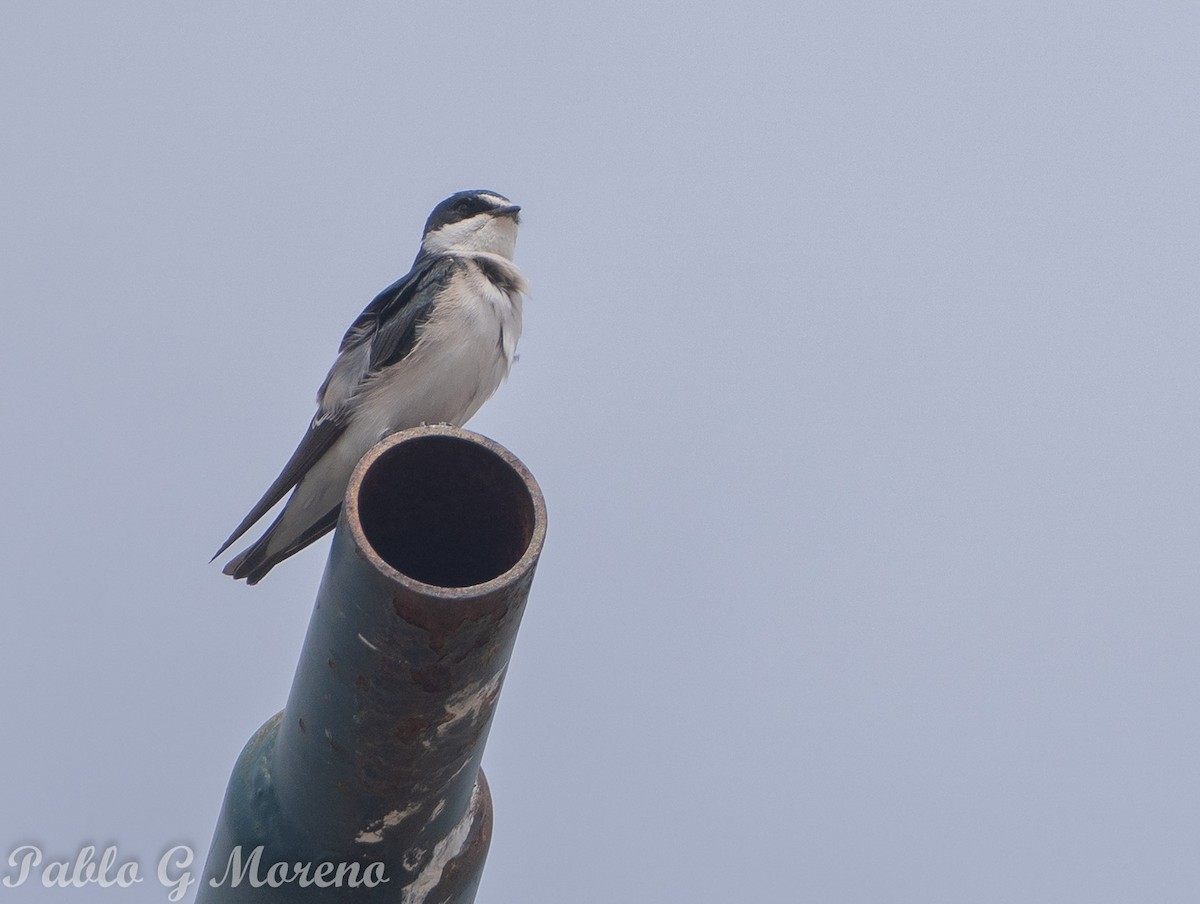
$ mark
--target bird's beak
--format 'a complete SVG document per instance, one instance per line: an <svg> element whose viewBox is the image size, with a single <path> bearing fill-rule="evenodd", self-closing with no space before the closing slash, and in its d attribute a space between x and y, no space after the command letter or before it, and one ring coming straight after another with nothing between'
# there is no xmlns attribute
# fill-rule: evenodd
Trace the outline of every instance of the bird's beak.
<svg viewBox="0 0 1200 904"><path fill-rule="evenodd" d="M520 205L509 205L491 210L491 215L495 217L509 217L515 220L519 220L518 214L521 209Z"/></svg>

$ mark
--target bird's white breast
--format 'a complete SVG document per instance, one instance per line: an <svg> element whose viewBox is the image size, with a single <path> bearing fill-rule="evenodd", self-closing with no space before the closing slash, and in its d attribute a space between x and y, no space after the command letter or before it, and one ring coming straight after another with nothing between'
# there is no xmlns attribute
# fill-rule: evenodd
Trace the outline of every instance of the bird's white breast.
<svg viewBox="0 0 1200 904"><path fill-rule="evenodd" d="M361 402L348 428L360 434L367 447L386 434L425 423L464 424L493 393L508 373L521 331L522 305L520 290L509 292L494 285L477 262L466 256L460 268L439 295L413 349L403 360L374 375L360 393ZM524 280L511 262L487 254L489 266L494 257L516 277L511 284L524 288Z"/></svg>

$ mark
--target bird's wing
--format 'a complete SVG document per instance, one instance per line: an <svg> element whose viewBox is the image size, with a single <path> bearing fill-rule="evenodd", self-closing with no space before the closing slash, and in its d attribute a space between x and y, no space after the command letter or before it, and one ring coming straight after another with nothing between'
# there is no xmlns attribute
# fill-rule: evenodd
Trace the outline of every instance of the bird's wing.
<svg viewBox="0 0 1200 904"><path fill-rule="evenodd" d="M373 373L398 362L408 355L418 341L420 328L428 318L438 296L453 277L464 265L455 257L443 256L430 259L415 279L393 294L380 306L376 328L371 341L368 370Z"/></svg>
<svg viewBox="0 0 1200 904"><path fill-rule="evenodd" d="M348 406L365 380L381 369L401 360L415 345L419 329L426 319L437 295L459 265L453 258L445 257L419 258L410 272L377 295L348 329L339 348L339 355L317 394L318 421L340 415Z"/></svg>
<svg viewBox="0 0 1200 904"><path fill-rule="evenodd" d="M402 359L415 344L419 327L424 321L438 293L459 264L450 257L418 258L411 271L379 294L356 319L343 337L337 357L317 394L318 410L305 435L279 475L213 557L218 557L302 480L311 467L326 453L344 431L350 415L350 403L362 382L378 370Z"/></svg>
<svg viewBox="0 0 1200 904"><path fill-rule="evenodd" d="M345 429L344 419L328 418L321 420L314 418L306 433L279 475L255 505L214 555L214 560L224 552L301 480L308 471L330 448Z"/></svg>

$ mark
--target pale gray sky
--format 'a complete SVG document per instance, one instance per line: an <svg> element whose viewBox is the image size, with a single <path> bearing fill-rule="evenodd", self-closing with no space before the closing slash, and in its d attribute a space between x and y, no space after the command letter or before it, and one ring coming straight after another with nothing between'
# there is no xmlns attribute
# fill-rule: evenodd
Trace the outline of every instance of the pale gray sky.
<svg viewBox="0 0 1200 904"><path fill-rule="evenodd" d="M253 731L283 705L329 542L318 543L249 590L206 561L293 450L343 330L375 293L408 268L430 207L458 188L492 187L525 206L517 258L534 286L515 374L472 424L527 462L548 498L550 533L485 757L497 818L479 903L722 902L1195 902L1200 894L1200 563L1198 379L1200 7L1193 3L613 3L603 4L9 3L0 35L0 280L8 299L0 339L4 608L0 670L5 692L0 857L27 840L62 858L86 843L115 843L151 877L132 892L0 890L0 901L165 901L151 874L159 854L175 842L206 850L235 755Z"/></svg>

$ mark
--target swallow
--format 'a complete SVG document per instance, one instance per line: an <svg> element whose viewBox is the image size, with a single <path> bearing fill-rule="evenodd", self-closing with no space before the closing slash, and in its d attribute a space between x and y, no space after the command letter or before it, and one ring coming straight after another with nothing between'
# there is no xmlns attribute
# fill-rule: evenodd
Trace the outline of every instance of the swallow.
<svg viewBox="0 0 1200 904"><path fill-rule="evenodd" d="M419 251L409 272L377 295L349 327L316 398L317 411L284 469L212 558L222 555L290 491L290 499L261 537L227 563L222 572L253 586L275 566L335 528L347 486L356 462L378 441L395 432L424 424L446 423L460 426L472 417L510 372L522 326L522 300L528 284L513 262L520 207L494 191L472 190L456 193L436 206L426 221Z"/></svg>

